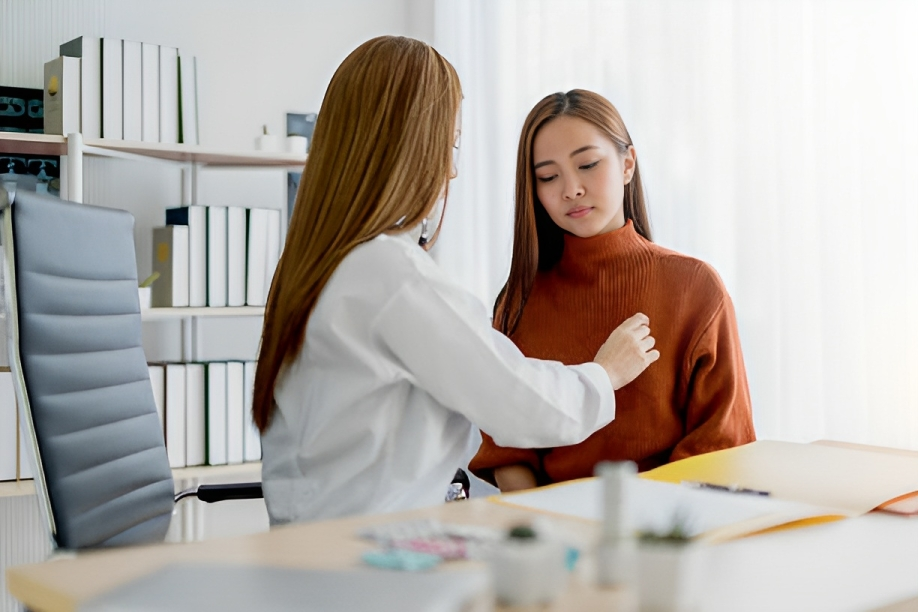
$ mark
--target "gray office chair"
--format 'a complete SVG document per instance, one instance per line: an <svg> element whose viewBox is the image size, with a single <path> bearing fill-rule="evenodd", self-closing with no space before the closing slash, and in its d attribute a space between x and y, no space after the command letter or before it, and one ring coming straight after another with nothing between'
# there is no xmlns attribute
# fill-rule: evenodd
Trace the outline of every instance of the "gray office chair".
<svg viewBox="0 0 918 612"><path fill-rule="evenodd" d="M4 255L4 300L7 316L9 357L23 431L31 441L36 492L56 548L77 549L149 543L164 540L176 500L189 494L205 501L262 498L261 484L205 485L176 495L141 341L141 325L133 235L133 217L125 211L77 204L30 192L11 192L0 185L0 208Z"/></svg>

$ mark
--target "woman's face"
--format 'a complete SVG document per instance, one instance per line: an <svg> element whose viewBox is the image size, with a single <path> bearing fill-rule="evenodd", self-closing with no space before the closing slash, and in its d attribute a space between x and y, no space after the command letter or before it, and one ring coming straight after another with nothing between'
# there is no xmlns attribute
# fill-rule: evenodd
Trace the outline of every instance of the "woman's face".
<svg viewBox="0 0 918 612"><path fill-rule="evenodd" d="M634 172L636 156L633 146L623 155L619 154L616 145L589 122L575 117L560 116L543 125L533 143L533 164L537 195L550 217L559 227L579 237L591 237L621 228L625 223L623 207L624 186L630 182Z"/></svg>

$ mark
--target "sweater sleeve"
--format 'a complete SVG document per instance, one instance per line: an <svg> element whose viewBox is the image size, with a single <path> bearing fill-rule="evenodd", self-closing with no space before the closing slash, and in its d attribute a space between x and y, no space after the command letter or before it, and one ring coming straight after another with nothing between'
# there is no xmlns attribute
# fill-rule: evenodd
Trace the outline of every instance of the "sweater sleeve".
<svg viewBox="0 0 918 612"><path fill-rule="evenodd" d="M671 453L671 461L749 443L755 440L750 397L733 304L725 292L722 300L709 323L701 332L686 360L684 376L688 383L684 417L686 434Z"/></svg>
<svg viewBox="0 0 918 612"><path fill-rule="evenodd" d="M482 443L476 455L469 463L469 469L480 478L496 485L494 474L496 468L512 465L521 464L526 465L531 468L538 478L541 471L541 460L536 450L498 446L488 434L482 432Z"/></svg>

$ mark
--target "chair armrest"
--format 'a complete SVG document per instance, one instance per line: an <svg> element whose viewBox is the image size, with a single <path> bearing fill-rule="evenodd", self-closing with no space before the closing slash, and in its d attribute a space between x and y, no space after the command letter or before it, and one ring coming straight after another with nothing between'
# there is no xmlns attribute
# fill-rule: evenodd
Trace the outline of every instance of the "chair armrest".
<svg viewBox="0 0 918 612"><path fill-rule="evenodd" d="M263 494L262 485L259 481L254 483L239 483L223 484L201 485L193 489L187 489L175 495L175 503L186 497L194 496L206 503L212 503L227 500L256 499L263 499Z"/></svg>

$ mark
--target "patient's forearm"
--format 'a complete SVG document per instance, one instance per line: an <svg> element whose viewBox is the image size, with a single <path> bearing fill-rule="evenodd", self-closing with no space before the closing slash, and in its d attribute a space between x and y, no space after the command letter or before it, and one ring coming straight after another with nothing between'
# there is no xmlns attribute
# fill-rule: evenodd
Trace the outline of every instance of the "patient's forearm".
<svg viewBox="0 0 918 612"><path fill-rule="evenodd" d="M535 488L537 484L535 475L532 469L528 465L517 464L495 468L494 473L495 481L502 492L509 492Z"/></svg>

